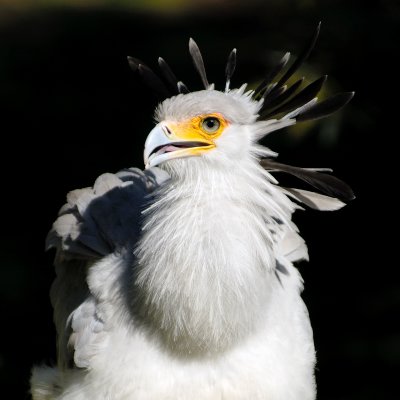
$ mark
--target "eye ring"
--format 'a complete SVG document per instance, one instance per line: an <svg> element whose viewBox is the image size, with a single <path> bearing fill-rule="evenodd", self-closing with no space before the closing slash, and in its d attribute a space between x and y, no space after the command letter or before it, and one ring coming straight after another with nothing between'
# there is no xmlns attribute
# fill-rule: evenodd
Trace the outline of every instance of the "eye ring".
<svg viewBox="0 0 400 400"><path fill-rule="evenodd" d="M207 133L211 134L217 132L221 125L221 123L219 119L215 117L207 117L203 119L201 123L201 128Z"/></svg>

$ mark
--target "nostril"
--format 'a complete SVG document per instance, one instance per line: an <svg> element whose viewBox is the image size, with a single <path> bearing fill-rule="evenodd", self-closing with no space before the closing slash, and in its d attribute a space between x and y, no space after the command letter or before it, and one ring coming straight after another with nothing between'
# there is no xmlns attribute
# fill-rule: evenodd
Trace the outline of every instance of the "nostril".
<svg viewBox="0 0 400 400"><path fill-rule="evenodd" d="M165 125L164 127L163 125L164 133L165 131L167 135L171 135L172 133L169 128Z"/></svg>

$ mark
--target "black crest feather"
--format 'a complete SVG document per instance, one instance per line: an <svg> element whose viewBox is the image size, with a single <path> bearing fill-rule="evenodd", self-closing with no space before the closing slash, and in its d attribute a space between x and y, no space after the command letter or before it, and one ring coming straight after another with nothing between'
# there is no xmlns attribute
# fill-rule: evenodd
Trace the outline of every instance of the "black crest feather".
<svg viewBox="0 0 400 400"><path fill-rule="evenodd" d="M282 113L288 113L299 108L298 114L287 117L296 118L297 122L325 117L338 110L350 101L354 94L353 92L341 93L333 96L321 102L307 104L316 97L326 80L326 76L321 77L304 88L300 90L303 78L287 87L286 83L309 56L315 46L320 30L321 23L319 23L307 44L287 70L283 72L290 58L290 52L286 53L256 88L252 95L254 100L262 99L263 103L259 112L259 120L268 119ZM187 86L178 79L164 59L160 57L158 61L161 72L162 80L147 66L140 60L134 57L128 57L128 63L132 70L139 73L145 84L149 87L162 99L181 93L185 94L190 92ZM189 43L189 51L195 67L205 88L209 90L211 86L208 81L204 63L199 47L191 37ZM229 54L225 70L226 82L225 89L226 93L230 87L230 82L236 67L236 49L233 49Z"/></svg>
<svg viewBox="0 0 400 400"><path fill-rule="evenodd" d="M140 64L145 64L142 61L134 57L129 56L127 57L128 63L131 69L135 72L137 71Z"/></svg>
<svg viewBox="0 0 400 400"><path fill-rule="evenodd" d="M309 42L300 53L297 58L278 82L278 86L283 85L298 69L308 58L310 54L314 48L318 38L320 32L321 22L319 22Z"/></svg>
<svg viewBox="0 0 400 400"><path fill-rule="evenodd" d="M147 84L159 97L163 99L171 97L171 93L164 84L161 80L150 68L143 64L139 64L138 70L145 84Z"/></svg>
<svg viewBox="0 0 400 400"><path fill-rule="evenodd" d="M260 162L261 166L267 170L284 172L294 176L302 180L329 196L335 197L343 201L352 201L355 197L353 191L345 182L331 175L311 170L280 163L270 159L262 159Z"/></svg>
<svg viewBox="0 0 400 400"><path fill-rule="evenodd" d="M236 48L234 48L229 55L228 58L225 71L226 81L226 89L229 88L230 81L232 77L236 67Z"/></svg>
<svg viewBox="0 0 400 400"><path fill-rule="evenodd" d="M171 96L171 92L167 88L160 78L148 67L140 60L134 57L128 56L128 63L131 69L135 72L139 72L140 75L144 83L152 90L162 99L164 99Z"/></svg>
<svg viewBox="0 0 400 400"><path fill-rule="evenodd" d="M290 58L290 54L288 51L281 59L278 64L274 67L272 69L264 79L257 87L254 92L254 97L258 97L258 95L265 95L265 90L266 90L268 86L273 80L283 69L286 65L288 61Z"/></svg>
<svg viewBox="0 0 400 400"><path fill-rule="evenodd" d="M276 99L280 97L287 89L286 85L279 87L274 87L266 98L264 98L263 106L262 107L260 111L264 110L262 109L270 108L272 103L273 104L276 100Z"/></svg>
<svg viewBox="0 0 400 400"><path fill-rule="evenodd" d="M188 93L190 92L186 85L181 81L180 80L177 84L178 89L179 93L186 94L184 93Z"/></svg>
<svg viewBox="0 0 400 400"><path fill-rule="evenodd" d="M307 86L301 91L296 95L289 100L272 111L268 113L262 115L262 119L268 118L274 115L284 112L289 112L305 104L315 98L321 89L327 78L327 75L324 75Z"/></svg>
<svg viewBox="0 0 400 400"><path fill-rule="evenodd" d="M195 41L191 38L190 37L189 44L189 51L192 57L195 67L199 73L200 76L204 86L207 89L209 86L208 80L206 74L205 68L202 56L199 48Z"/></svg>
<svg viewBox="0 0 400 400"><path fill-rule="evenodd" d="M347 104L354 96L354 92L345 92L334 95L327 99L316 104L311 107L306 111L298 115L296 118L297 121L303 121L317 119L325 117L337 111Z"/></svg>
<svg viewBox="0 0 400 400"><path fill-rule="evenodd" d="M174 93L178 93L178 81L175 75L169 66L166 62L162 57L159 57L158 62L161 71L172 92Z"/></svg>
<svg viewBox="0 0 400 400"><path fill-rule="evenodd" d="M301 78L288 88L282 86L280 91L276 90L276 95L274 95L275 90L265 99L262 107L259 113L263 113L266 109L270 109L275 107L283 103L293 95L301 85L305 78Z"/></svg>

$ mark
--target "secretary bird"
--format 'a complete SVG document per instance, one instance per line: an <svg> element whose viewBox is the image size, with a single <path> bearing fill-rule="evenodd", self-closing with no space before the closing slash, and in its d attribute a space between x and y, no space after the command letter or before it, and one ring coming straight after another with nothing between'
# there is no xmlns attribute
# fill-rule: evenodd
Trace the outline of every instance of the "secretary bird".
<svg viewBox="0 0 400 400"><path fill-rule="evenodd" d="M327 116L344 106L353 96L352 92L338 94L319 102L317 96L326 79L325 75L301 89L303 79L287 84L314 47L319 31L319 24L311 40L287 70L290 53L286 54L255 90L248 90L245 85L231 89L231 80L236 64L236 48L230 53L226 68L226 85L221 91L209 83L198 45L190 38L189 51L205 89L191 92L175 75L164 59L158 58L161 78L139 60L129 56L129 65L161 99L155 111L156 124L147 137L144 148L145 169L131 168L101 175L92 187L71 191L47 238L47 248L56 248L56 279L50 289L57 335L57 367L34 367L31 380L33 400L313 400L316 395L314 372L315 352L308 312L300 296L304 283L293 262L308 259L307 247L292 219L292 213L303 205L319 210L338 210L355 196L345 183L322 170L295 167L275 161L277 153L257 143L268 134L303 121ZM274 176L276 172L291 174L315 188L318 192L280 186Z"/></svg>

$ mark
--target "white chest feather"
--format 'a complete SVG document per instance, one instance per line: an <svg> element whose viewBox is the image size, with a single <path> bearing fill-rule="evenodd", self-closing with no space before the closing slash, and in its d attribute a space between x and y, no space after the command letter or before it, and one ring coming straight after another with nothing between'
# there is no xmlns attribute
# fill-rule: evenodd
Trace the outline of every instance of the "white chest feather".
<svg viewBox="0 0 400 400"><path fill-rule="evenodd" d="M270 297L276 280L273 270L275 263L275 240L280 234L280 225L275 221L290 218L290 204L283 195L273 192L276 200L272 202L272 191L277 190L255 171L251 179L239 169L231 171L206 170L201 159L191 164L191 168L185 167L186 175L178 177L160 191L157 201L145 213L144 235L138 247L139 270L136 281L143 298L144 311L158 329L162 330L169 345L178 350L195 352L222 350L254 329L267 311ZM179 161L173 164L175 171L179 168Z"/></svg>

